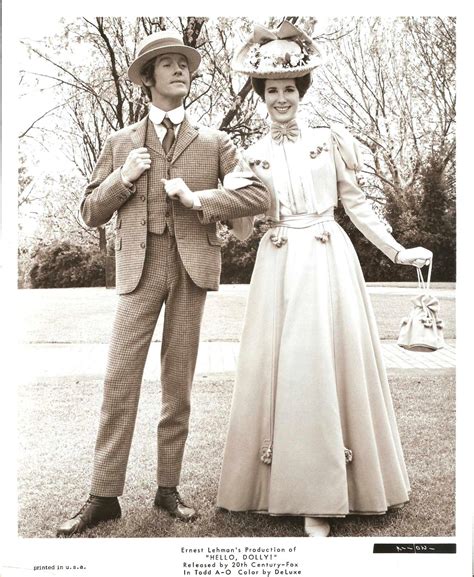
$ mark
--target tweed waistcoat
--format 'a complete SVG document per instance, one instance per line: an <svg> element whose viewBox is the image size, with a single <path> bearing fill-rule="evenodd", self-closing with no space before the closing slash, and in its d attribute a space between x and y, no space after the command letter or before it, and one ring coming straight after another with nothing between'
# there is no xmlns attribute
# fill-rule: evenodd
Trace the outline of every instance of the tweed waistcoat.
<svg viewBox="0 0 474 577"><path fill-rule="evenodd" d="M147 182L148 186L147 194L148 198L147 211L148 231L157 234L162 234L166 226L173 236L174 235L173 204L169 199L165 192L164 187L160 180L163 178L170 178L170 170L171 162L176 144L176 138L167 156L163 156L163 148L152 122L149 120L147 124L147 132L145 141L145 145L152 158L151 171Z"/></svg>

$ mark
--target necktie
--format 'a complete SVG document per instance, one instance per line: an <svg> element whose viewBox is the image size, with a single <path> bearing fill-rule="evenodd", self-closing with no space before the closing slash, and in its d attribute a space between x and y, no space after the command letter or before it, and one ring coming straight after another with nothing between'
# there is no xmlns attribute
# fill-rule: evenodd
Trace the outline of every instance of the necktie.
<svg viewBox="0 0 474 577"><path fill-rule="evenodd" d="M298 137L300 132L296 120L292 120L285 124L281 124L274 121L271 125L271 137L276 143L281 144L285 137L288 141L295 142Z"/></svg>
<svg viewBox="0 0 474 577"><path fill-rule="evenodd" d="M169 118L165 117L162 122L162 124L166 129L166 133L162 142L162 145L165 152L167 154L171 148L174 142L175 138L174 125Z"/></svg>

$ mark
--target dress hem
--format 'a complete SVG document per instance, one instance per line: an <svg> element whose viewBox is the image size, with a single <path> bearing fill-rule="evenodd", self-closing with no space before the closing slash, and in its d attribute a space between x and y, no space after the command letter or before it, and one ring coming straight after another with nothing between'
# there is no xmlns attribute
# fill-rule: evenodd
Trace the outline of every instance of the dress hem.
<svg viewBox="0 0 474 577"><path fill-rule="evenodd" d="M238 509L228 509L220 506L217 508L233 513L241 513L245 512L259 514L265 514L271 516L297 516L310 517L333 518L344 518L350 515L364 515L368 516L377 515L385 515L391 510L403 508L410 501L406 501L398 504L388 506L386 510L380 511L358 511L354 510L344 514L317 513L315 512L308 513L308 512L293 513L287 512L270 512L266 510Z"/></svg>

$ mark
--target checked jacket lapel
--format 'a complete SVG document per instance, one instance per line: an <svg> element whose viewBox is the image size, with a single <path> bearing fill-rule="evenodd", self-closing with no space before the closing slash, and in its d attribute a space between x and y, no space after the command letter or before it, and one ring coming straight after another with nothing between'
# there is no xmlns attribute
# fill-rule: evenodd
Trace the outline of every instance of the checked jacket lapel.
<svg viewBox="0 0 474 577"><path fill-rule="evenodd" d="M178 134L174 150L173 155L172 163L174 163L177 159L183 152L197 137L199 133L195 127L191 125L187 116L186 116L183 121Z"/></svg>

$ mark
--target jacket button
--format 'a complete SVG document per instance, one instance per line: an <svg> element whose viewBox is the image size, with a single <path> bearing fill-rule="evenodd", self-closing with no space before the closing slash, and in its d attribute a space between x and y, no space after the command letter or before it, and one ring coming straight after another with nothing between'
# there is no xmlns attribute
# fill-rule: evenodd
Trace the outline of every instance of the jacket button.
<svg viewBox="0 0 474 577"><path fill-rule="evenodd" d="M167 210L165 213L165 217L168 218L170 217L170 212Z"/></svg>
<svg viewBox="0 0 474 577"><path fill-rule="evenodd" d="M172 154L168 154L166 158L168 162L171 162L172 158Z"/></svg>
<svg viewBox="0 0 474 577"><path fill-rule="evenodd" d="M167 173L167 175L168 180L171 176L171 172L168 168L166 175Z"/></svg>
<svg viewBox="0 0 474 577"><path fill-rule="evenodd" d="M146 244L145 242L141 242L140 245L143 250L145 248Z"/></svg>
<svg viewBox="0 0 474 577"><path fill-rule="evenodd" d="M146 199L145 195L141 195L140 198L142 201L145 201Z"/></svg>
<svg viewBox="0 0 474 577"><path fill-rule="evenodd" d="M146 220L144 219L142 219L141 222L142 225L145 225L146 224Z"/></svg>

